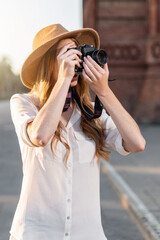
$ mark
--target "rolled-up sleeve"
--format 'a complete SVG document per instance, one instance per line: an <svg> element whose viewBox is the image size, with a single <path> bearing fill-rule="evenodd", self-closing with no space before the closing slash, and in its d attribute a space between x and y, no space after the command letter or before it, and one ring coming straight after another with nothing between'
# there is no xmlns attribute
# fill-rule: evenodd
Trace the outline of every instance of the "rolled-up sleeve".
<svg viewBox="0 0 160 240"><path fill-rule="evenodd" d="M18 93L13 95L12 96L10 99L10 106L11 118L13 122L19 141L23 141L23 143L28 145L30 147L35 147L35 145L31 142L27 133L27 129L26 128L28 123L32 121L36 116L38 112L38 110L29 97L23 95Z"/></svg>
<svg viewBox="0 0 160 240"><path fill-rule="evenodd" d="M102 126L105 130L104 129L104 133L106 137L106 142L111 148L119 153L124 156L129 154L131 152L127 152L124 148L122 144L122 137L119 131L111 117L106 113L105 109L103 109L102 114L100 118L101 122L102 122Z"/></svg>

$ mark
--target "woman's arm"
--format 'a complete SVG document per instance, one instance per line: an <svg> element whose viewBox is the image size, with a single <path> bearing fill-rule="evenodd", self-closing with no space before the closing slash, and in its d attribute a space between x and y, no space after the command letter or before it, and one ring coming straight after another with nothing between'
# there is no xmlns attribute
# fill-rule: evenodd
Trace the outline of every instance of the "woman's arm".
<svg viewBox="0 0 160 240"><path fill-rule="evenodd" d="M124 149L129 152L139 152L144 150L146 142L142 135L140 130L137 124L133 118L131 116L124 108L111 90L108 85L108 79L109 73L108 66L106 63L102 69L92 58L88 57L89 58L85 58L85 60L83 64L84 68L83 73L82 73L85 80L87 81L91 88L99 98L103 105L110 115L118 129L122 137L122 141Z"/></svg>
<svg viewBox="0 0 160 240"><path fill-rule="evenodd" d="M67 93L69 86L70 82L66 80L68 79L61 79L61 81L57 82L56 83L48 99L41 109L40 109L35 118L32 122L28 123L27 128L27 132L28 136L32 143L36 146L45 146L48 142L52 135L53 136L56 129L62 113L63 106L64 106Z"/></svg>
<svg viewBox="0 0 160 240"><path fill-rule="evenodd" d="M124 108L114 94L110 88L108 88L102 93L104 94L99 94L97 95L102 103L104 107L108 112L112 118L120 133L122 137L122 144L125 150L129 152L136 152L143 151L145 147L145 141L136 122Z"/></svg>
<svg viewBox="0 0 160 240"><path fill-rule="evenodd" d="M50 95L46 102L40 110L33 121L27 125L27 133L29 138L34 145L39 146L44 146L48 143L49 139L53 136L57 128L62 112L65 102L68 90L72 79L75 73L74 70L77 64L80 68L80 63L81 61L77 54L81 55L81 53L77 50L73 49L69 51L66 50L73 45L75 44L73 42L64 46L59 53L57 57L57 68L56 68L58 76L57 77L57 81L53 89L52 90Z"/></svg>

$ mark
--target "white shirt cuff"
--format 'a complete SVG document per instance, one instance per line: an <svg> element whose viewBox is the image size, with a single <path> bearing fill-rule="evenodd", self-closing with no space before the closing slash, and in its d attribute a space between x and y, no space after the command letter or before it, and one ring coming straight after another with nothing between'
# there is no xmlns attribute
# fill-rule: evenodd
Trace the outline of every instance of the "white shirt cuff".
<svg viewBox="0 0 160 240"><path fill-rule="evenodd" d="M33 144L29 138L27 132L27 124L31 122L35 117L35 116L28 118L23 124L21 128L21 137L24 143L25 143L29 146L31 147L35 147L36 145Z"/></svg>

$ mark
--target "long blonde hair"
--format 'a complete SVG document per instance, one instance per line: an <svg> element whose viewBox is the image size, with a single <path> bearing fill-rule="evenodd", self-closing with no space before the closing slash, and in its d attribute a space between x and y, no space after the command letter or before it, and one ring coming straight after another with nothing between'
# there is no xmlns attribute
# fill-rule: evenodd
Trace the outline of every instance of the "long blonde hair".
<svg viewBox="0 0 160 240"><path fill-rule="evenodd" d="M56 58L56 51L58 44L57 42L56 46L50 48L47 53L43 57L40 63L36 81L33 87L29 93L33 96L34 100L38 103L36 104L39 109L44 105L49 97L52 90L57 80L53 78L53 70L54 62ZM104 128L103 130L102 125L100 119L93 119L91 120L87 119L85 115L81 111L81 117L80 126L84 134L95 141L96 145L96 149L95 154L98 159L102 158L107 161L110 161L109 157L110 151L103 148L109 148L105 141ZM81 104L85 104L89 109L94 110L91 102L91 98L88 85L80 75L76 86L72 87L73 95L77 94L80 99ZM59 122L56 130L51 142L51 149L54 155L55 154L52 146L53 141L56 141L56 148L59 140L68 150L65 162L67 167L67 162L70 152L70 147L65 138L61 133L61 127ZM75 39L76 45L77 43Z"/></svg>

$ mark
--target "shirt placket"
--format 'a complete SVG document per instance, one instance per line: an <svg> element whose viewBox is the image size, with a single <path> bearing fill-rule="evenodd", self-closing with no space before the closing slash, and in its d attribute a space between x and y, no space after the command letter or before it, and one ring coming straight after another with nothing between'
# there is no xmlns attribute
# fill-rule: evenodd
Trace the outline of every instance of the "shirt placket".
<svg viewBox="0 0 160 240"><path fill-rule="evenodd" d="M65 227L64 236L64 240L68 240L70 239L71 229L72 213L72 174L73 166L72 155L71 153L72 149L70 149L70 153L69 157L67 161L67 164L68 168L66 177L67 179L67 184L66 201L66 206ZM65 136L69 144L69 140L67 136L69 134L65 134Z"/></svg>

